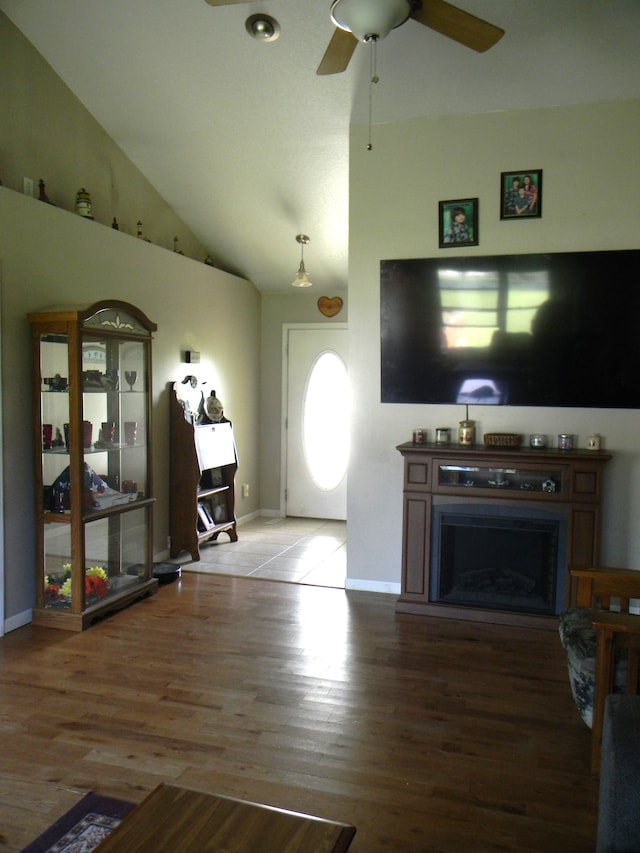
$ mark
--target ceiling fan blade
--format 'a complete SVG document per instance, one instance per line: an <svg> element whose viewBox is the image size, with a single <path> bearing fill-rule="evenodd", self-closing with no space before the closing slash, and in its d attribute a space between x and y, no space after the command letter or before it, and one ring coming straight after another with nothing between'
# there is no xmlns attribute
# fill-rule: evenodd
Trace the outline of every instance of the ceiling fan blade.
<svg viewBox="0 0 640 853"><path fill-rule="evenodd" d="M423 0L423 5L411 12L411 17L426 26L478 52L484 52L497 43L504 34L504 30L454 6L443 0Z"/></svg>
<svg viewBox="0 0 640 853"><path fill-rule="evenodd" d="M349 32L336 28L323 57L317 71L317 75L329 75L339 73L345 71L356 47L358 43L357 39Z"/></svg>
<svg viewBox="0 0 640 853"><path fill-rule="evenodd" d="M250 0L205 0L206 3L213 6L220 6L233 5L243 3L248 3Z"/></svg>

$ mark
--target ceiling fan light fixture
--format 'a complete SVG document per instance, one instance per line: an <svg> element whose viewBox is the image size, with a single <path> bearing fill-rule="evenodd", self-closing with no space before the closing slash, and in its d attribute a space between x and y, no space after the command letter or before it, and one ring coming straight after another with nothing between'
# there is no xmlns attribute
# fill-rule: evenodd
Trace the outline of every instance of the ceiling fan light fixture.
<svg viewBox="0 0 640 853"><path fill-rule="evenodd" d="M280 34L280 26L277 20L265 13L260 13L249 16L245 23L245 27L248 33L255 39L262 42L272 42L278 39Z"/></svg>
<svg viewBox="0 0 640 853"><path fill-rule="evenodd" d="M359 41L364 42L374 39L383 39L394 28L404 23L409 17L415 4L409 0L334 0L331 7L331 17L336 26L353 34Z"/></svg>
<svg viewBox="0 0 640 853"><path fill-rule="evenodd" d="M310 242L310 238L306 235L300 234L296 236L296 241L300 244L301 250L301 256L300 265L295 277L292 282L292 286L302 288L308 287L312 286L312 282L309 277L305 268L303 255L304 249L304 245L306 245Z"/></svg>

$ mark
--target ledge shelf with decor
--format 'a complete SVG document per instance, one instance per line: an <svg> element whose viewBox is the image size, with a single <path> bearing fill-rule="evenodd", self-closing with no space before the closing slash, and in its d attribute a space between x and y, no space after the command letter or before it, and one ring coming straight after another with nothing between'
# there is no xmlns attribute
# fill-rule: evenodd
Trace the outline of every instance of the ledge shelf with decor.
<svg viewBox="0 0 640 853"><path fill-rule="evenodd" d="M223 414L214 391L206 398L202 383L195 376L188 376L172 385L170 408L171 449L170 458L170 556L175 559L183 550L189 552L194 561L200 560L200 544L216 539L224 531L233 543L238 540L235 512L235 477L237 469L237 456L232 424Z"/></svg>
<svg viewBox="0 0 640 853"><path fill-rule="evenodd" d="M119 301L101 301L85 309L40 312L28 314L32 338L37 582L33 624L77 631L85 630L97 619L156 591L158 582L152 575L152 523L153 499L150 450L151 422L151 339L156 326L135 306Z"/></svg>

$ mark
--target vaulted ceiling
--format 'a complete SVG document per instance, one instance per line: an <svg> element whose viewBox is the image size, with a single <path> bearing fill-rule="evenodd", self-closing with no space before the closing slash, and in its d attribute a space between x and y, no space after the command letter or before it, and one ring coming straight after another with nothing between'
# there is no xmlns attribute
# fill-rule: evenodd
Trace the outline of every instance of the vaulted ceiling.
<svg viewBox="0 0 640 853"><path fill-rule="evenodd" d="M264 292L288 291L299 261L298 232L310 235L304 258L319 293L347 288L348 228L349 126L369 123L370 48L359 45L345 73L317 77L316 70L334 30L329 14L330 0L267 0L214 7L200 0L0 0L2 8L224 268L249 278ZM533 108L640 96L640 0L460 0L457 5L505 29L505 37L487 53L476 53L410 19L377 46L377 84L372 87L373 150L357 156L379 156L382 168L385 154L376 149L375 124L439 115ZM264 44L251 38L244 27L248 15L263 11L278 19L282 31L278 40Z"/></svg>

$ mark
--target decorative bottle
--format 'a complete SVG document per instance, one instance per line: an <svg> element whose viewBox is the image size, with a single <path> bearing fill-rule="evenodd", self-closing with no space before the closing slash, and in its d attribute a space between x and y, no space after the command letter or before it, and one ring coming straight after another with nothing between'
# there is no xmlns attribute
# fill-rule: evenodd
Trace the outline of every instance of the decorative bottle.
<svg viewBox="0 0 640 853"><path fill-rule="evenodd" d="M475 421L468 418L468 407L467 405L465 419L459 422L458 439L459 445L469 447L473 446L475 443Z"/></svg>
<svg viewBox="0 0 640 853"><path fill-rule="evenodd" d="M475 442L475 421L473 420L466 419L459 422L459 429L458 433L459 441L459 445L464 446L473 446Z"/></svg>

